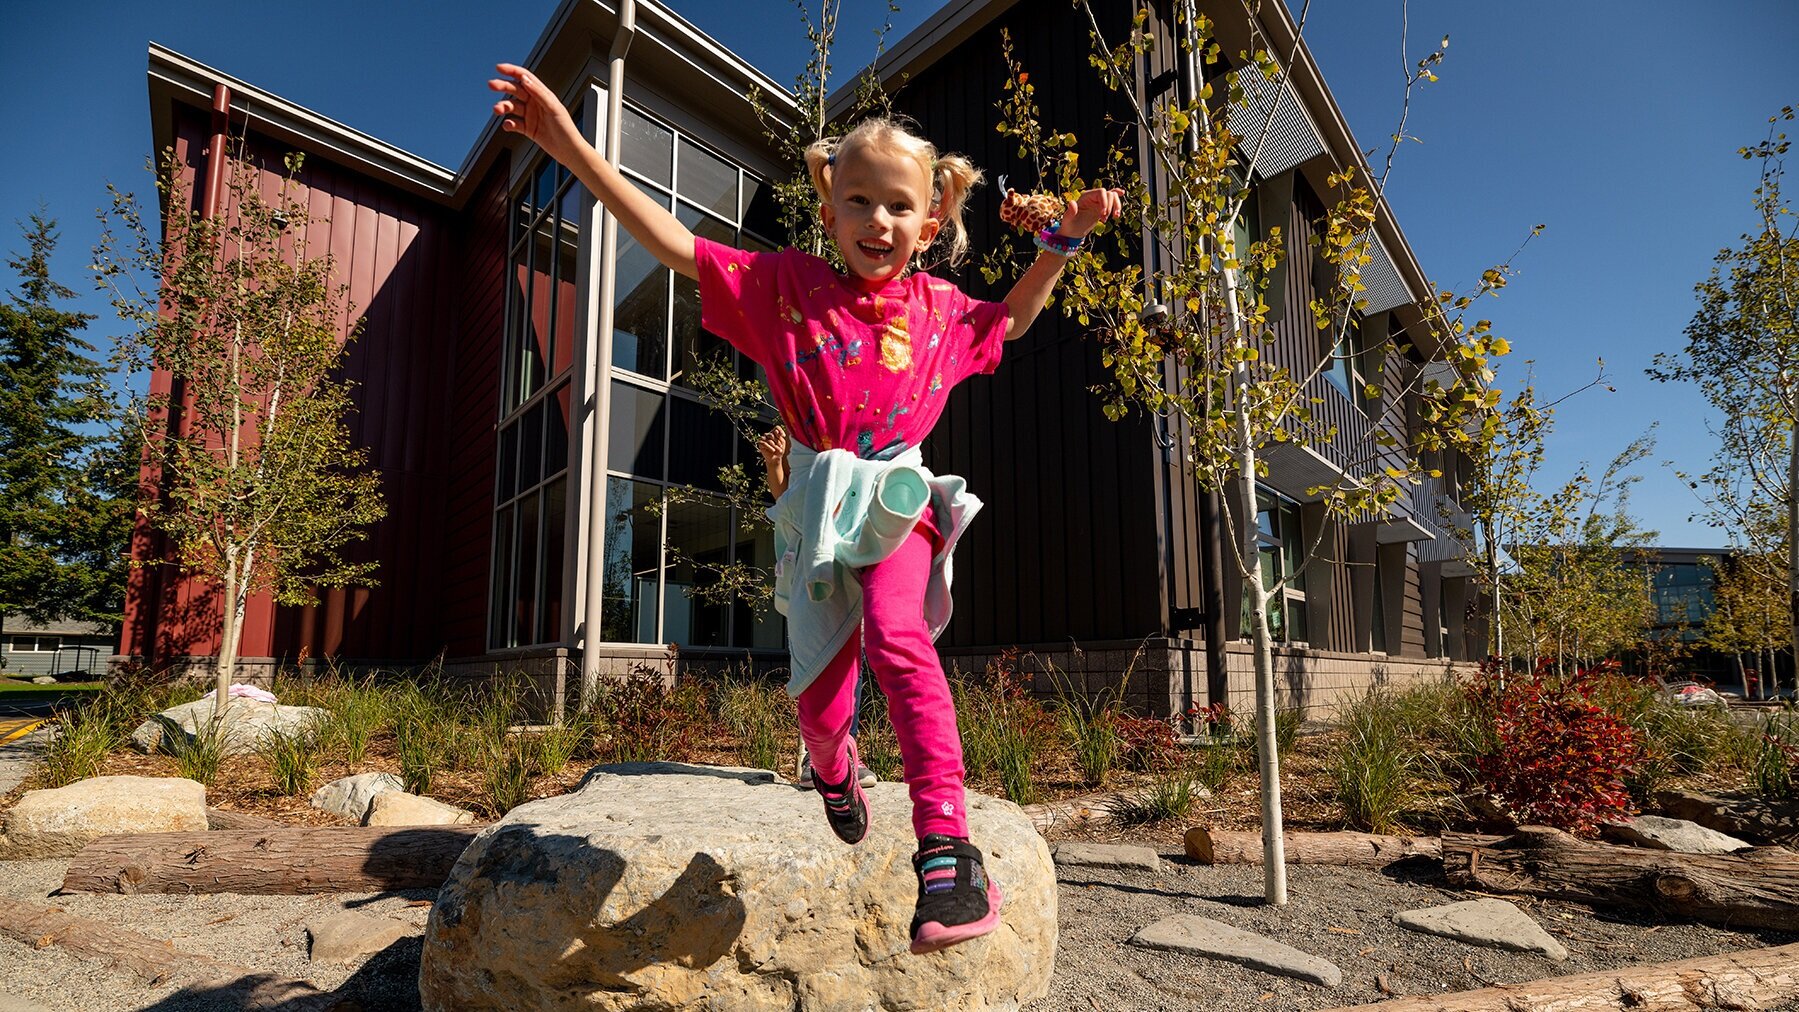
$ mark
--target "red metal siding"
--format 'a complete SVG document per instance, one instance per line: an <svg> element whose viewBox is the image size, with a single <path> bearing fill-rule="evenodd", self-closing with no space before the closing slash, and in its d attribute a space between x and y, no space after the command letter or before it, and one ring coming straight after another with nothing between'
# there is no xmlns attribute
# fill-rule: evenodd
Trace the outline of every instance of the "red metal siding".
<svg viewBox="0 0 1799 1012"><path fill-rule="evenodd" d="M378 587L322 591L316 607L280 608L265 594L251 598L240 652L245 657L298 655L404 659L432 655L444 645L444 511L430 507L445 500L452 358L444 336L451 334L454 214L314 155L297 176L298 198L315 217L303 238L314 251L329 250L365 329L346 357L343 373L355 383L356 413L348 420L352 442L369 450L370 465L381 473L389 517L375 527L369 541L349 547L348 558L379 561ZM214 588L165 570L137 575L128 601L122 651L142 656L204 655L217 651L218 605ZM205 112L177 104L174 108L175 148L188 186L200 185L207 125ZM282 185L284 148L251 130L247 145L261 195L271 199ZM135 558L153 551L148 537L134 541ZM152 384L166 388L167 376L155 376ZM346 334L353 321L347 315L341 324ZM283 243L291 251L299 235Z"/></svg>

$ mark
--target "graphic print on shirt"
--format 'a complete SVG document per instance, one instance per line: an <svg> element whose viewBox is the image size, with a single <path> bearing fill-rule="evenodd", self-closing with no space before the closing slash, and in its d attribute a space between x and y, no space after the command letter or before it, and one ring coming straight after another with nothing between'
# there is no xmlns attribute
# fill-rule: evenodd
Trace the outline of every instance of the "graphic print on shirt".
<svg viewBox="0 0 1799 1012"><path fill-rule="evenodd" d="M891 372L899 373L909 372L912 364L912 348L906 318L903 314L889 321L883 331L881 342L882 365Z"/></svg>

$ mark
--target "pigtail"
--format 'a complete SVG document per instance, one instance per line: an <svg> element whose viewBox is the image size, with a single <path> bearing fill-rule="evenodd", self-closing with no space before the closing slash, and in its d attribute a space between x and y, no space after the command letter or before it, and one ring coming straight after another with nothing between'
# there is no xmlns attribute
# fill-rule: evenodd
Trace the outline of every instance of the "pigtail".
<svg viewBox="0 0 1799 1012"><path fill-rule="evenodd" d="M957 154L938 156L933 173L933 182L937 192L937 216L942 223L939 241L947 242L947 263L952 267L957 266L969 247L967 228L964 223L964 211L969 191L983 180L983 174L967 157Z"/></svg>
<svg viewBox="0 0 1799 1012"><path fill-rule="evenodd" d="M815 141L805 149L804 157L811 181L821 201L828 202L831 198L831 189L830 170L834 165L834 157L839 145L839 138L822 138Z"/></svg>

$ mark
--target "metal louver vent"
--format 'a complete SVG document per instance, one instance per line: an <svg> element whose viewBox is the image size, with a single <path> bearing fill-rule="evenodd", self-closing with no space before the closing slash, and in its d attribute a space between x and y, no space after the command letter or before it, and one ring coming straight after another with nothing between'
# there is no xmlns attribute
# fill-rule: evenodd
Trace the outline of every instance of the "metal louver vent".
<svg viewBox="0 0 1799 1012"><path fill-rule="evenodd" d="M1246 102L1231 109L1228 124L1231 131L1242 139L1239 146L1245 159L1260 145L1254 168L1257 177L1266 178L1285 172L1326 151L1319 134L1284 76L1279 80L1279 90L1254 67L1247 67L1237 75ZM1266 140L1262 140L1264 124L1268 124ZM1267 123L1272 109L1272 124Z"/></svg>
<svg viewBox="0 0 1799 1012"><path fill-rule="evenodd" d="M1392 259L1378 235L1370 235L1369 252L1372 257L1371 262L1362 268L1360 279L1365 288L1364 297L1368 303L1362 312L1369 314L1387 311L1412 302L1413 300Z"/></svg>

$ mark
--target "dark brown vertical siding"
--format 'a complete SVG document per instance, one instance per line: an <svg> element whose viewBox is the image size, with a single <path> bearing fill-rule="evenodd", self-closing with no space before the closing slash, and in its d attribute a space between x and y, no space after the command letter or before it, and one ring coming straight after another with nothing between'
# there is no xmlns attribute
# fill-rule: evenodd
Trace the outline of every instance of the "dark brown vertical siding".
<svg viewBox="0 0 1799 1012"><path fill-rule="evenodd" d="M988 505L965 539L957 561L957 619L939 643L945 647L1117 639L1148 634L1161 629L1149 431L1141 417L1114 424L1105 420L1088 388L1106 380L1094 345L1081 339L1080 328L1050 308L1007 351L995 376L973 378L956 391L924 450L932 468L963 475ZM1053 79L1071 54L1087 50L1085 17L1071 7L1019 5L904 86L895 99L896 108L918 120L924 133L942 148L967 154L986 172L990 184L975 191L967 212L975 252L996 241L997 177L1022 190L1037 184L1032 170L1018 162L1015 148L994 130L1006 70L999 59L1001 27L1009 27L1019 59L1039 82ZM1105 139L1129 113L1102 89L1044 86L1037 89L1046 128L1076 132L1089 159L1097 160ZM1003 298L1005 286L988 287L971 267L951 277L978 297ZM1102 13L1122 38L1123 9Z"/></svg>
<svg viewBox="0 0 1799 1012"><path fill-rule="evenodd" d="M508 158L498 160L467 205L459 237L455 295L456 313L453 327L443 333L448 348L449 398L454 408L450 421L446 494L439 508L443 516L444 629L449 656L477 656L486 650L488 585L493 517L494 445L505 285Z"/></svg>
<svg viewBox="0 0 1799 1012"><path fill-rule="evenodd" d="M1418 561L1416 545L1408 544L1407 549L1403 583L1400 654L1407 657L1425 657L1424 612L1420 579L1421 568Z"/></svg>

